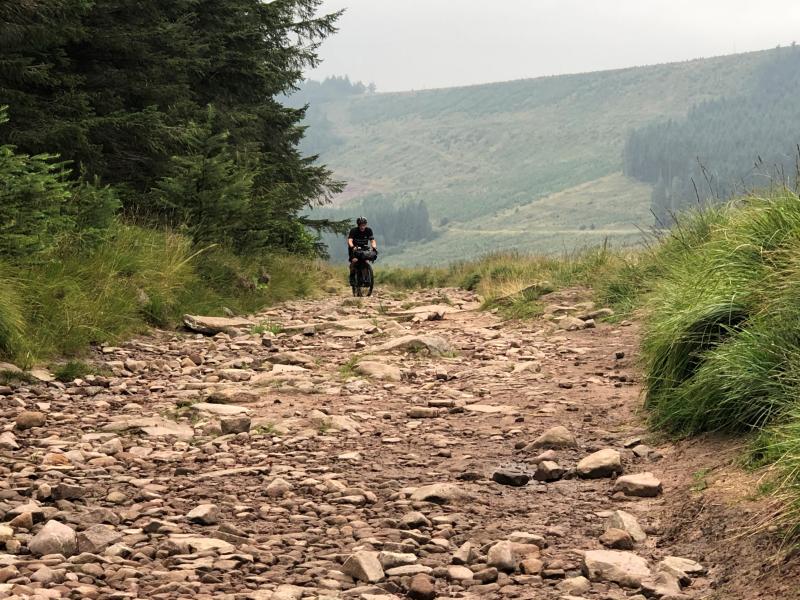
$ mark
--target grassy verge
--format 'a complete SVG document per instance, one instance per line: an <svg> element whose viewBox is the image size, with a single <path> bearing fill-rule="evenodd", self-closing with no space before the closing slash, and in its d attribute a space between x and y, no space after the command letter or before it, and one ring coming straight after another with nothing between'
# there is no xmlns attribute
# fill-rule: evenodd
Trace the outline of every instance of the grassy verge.
<svg viewBox="0 0 800 600"><path fill-rule="evenodd" d="M558 259L512 255L498 255L441 269L391 270L380 273L382 282L404 287L439 285L458 286L480 292L486 306L501 306L510 318L537 315L536 304L543 292L568 286L590 287L598 301L625 314L638 309L644 319L642 354L647 408L653 426L680 437L710 431L749 436L752 441L748 455L751 464L770 467L771 486L784 499L782 518L787 533L800 535L800 197L786 190L763 197L751 196L723 206L683 216L673 230L649 248L633 254L604 248L588 250Z"/></svg>
<svg viewBox="0 0 800 600"><path fill-rule="evenodd" d="M598 302L613 307L622 314L629 314L638 304L641 296L659 270L655 250L617 250L606 245L596 248L589 248L557 257L504 253L493 254L474 261L456 263L442 268L397 268L380 270L377 275L377 283L405 289L418 289L432 287L456 287L477 292L481 297L486 308L499 307L508 318L527 318L540 314L539 300L543 295L558 289L575 286L585 287L592 290Z"/></svg>
<svg viewBox="0 0 800 600"><path fill-rule="evenodd" d="M241 258L217 247L197 251L185 236L118 223L106 233L102 243L89 250L61 247L37 262L21 266L0 264L0 349L4 355L25 366L48 358L79 355L91 344L117 341L152 326L171 327L177 325L183 313L222 315L225 308L244 315L276 301L309 295L320 289L329 275L327 268L301 259L277 256ZM269 274L269 284L259 284L258 277L265 272Z"/></svg>

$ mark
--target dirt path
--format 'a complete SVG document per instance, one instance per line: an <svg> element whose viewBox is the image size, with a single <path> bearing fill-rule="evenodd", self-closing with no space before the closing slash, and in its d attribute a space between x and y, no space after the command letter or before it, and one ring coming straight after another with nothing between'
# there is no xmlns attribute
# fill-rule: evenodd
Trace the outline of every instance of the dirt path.
<svg viewBox="0 0 800 600"><path fill-rule="evenodd" d="M675 507L692 511L691 476L707 448L651 447L636 412L640 404L635 368L636 325L608 325L565 331L550 319L511 325L477 309L476 297L459 290L419 293L402 300L374 297L360 307L338 298L290 303L258 316L264 330L280 325L283 333L195 334L160 334L97 351L96 360L114 373L64 385L56 383L2 388L0 523L0 597L125 599L132 598L258 599L439 597L568 599L705 598L720 590L719 573L734 585L724 598L792 598L790 591L769 597L755 575L743 582L727 569L722 537L695 537ZM581 326L590 309L569 293L550 298L562 326ZM719 465L729 459L715 455L708 462ZM650 472L643 480L618 478Z"/></svg>

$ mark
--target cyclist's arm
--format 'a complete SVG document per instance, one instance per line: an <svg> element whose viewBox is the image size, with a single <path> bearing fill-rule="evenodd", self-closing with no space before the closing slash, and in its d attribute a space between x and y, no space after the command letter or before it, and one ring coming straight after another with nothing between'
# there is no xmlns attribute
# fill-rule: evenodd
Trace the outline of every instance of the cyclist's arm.
<svg viewBox="0 0 800 600"><path fill-rule="evenodd" d="M347 243L348 243L348 247L352 249L354 246L353 238L348 238Z"/></svg>

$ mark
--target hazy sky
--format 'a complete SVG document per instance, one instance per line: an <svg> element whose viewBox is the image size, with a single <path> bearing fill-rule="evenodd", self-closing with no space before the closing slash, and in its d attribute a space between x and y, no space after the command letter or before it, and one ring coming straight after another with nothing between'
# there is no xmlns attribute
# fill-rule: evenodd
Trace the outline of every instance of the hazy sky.
<svg viewBox="0 0 800 600"><path fill-rule="evenodd" d="M325 0L323 7L327 11L349 9L339 21L340 31L325 42L321 48L322 66L308 75L313 78L348 74L352 79L376 83L380 92L452 86L674 61L768 48L800 39L800 0Z"/></svg>

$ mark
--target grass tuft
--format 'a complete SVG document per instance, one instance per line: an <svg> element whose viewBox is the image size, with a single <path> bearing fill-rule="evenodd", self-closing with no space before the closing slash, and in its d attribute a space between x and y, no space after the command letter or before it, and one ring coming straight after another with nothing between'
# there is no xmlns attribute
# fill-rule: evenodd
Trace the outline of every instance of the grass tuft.
<svg viewBox="0 0 800 600"><path fill-rule="evenodd" d="M76 379L82 378L95 373L94 368L85 362L78 360L71 360L55 369L53 373L57 380L66 383L72 382Z"/></svg>

